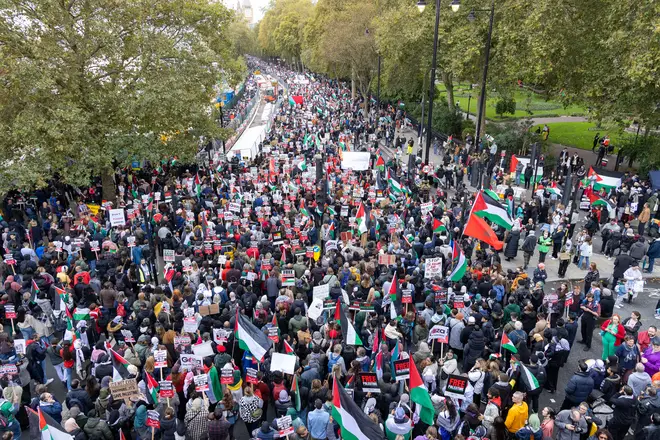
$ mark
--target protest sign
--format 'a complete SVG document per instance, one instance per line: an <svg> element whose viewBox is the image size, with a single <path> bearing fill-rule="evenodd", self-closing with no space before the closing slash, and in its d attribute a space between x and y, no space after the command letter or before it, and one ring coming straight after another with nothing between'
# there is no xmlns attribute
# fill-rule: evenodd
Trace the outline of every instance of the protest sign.
<svg viewBox="0 0 660 440"><path fill-rule="evenodd" d="M409 379L410 375L410 364L409 366L410 359L401 359L393 362L394 366L396 381L404 380Z"/></svg>
<svg viewBox="0 0 660 440"><path fill-rule="evenodd" d="M157 429L160 428L160 422L159 420L160 416L157 410L149 410L148 409L147 414L146 426Z"/></svg>
<svg viewBox="0 0 660 440"><path fill-rule="evenodd" d="M281 417L276 419L277 421L278 430L279 434L279 438L283 438L289 435L294 433L294 429L292 425L292 417L289 415Z"/></svg>
<svg viewBox="0 0 660 440"><path fill-rule="evenodd" d="M323 311L323 300L318 298L314 298L307 311L307 315L310 319L315 320L319 318L322 315Z"/></svg>
<svg viewBox="0 0 660 440"><path fill-rule="evenodd" d="M313 298L318 298L322 300L323 300L329 297L329 291L330 287L328 283L323 285L315 286L313 288Z"/></svg>
<svg viewBox="0 0 660 440"><path fill-rule="evenodd" d="M430 258L426 259L425 264L425 270L424 277L428 279L433 278L437 276L442 277L442 257L436 258Z"/></svg>
<svg viewBox="0 0 660 440"><path fill-rule="evenodd" d="M247 368L246 371L246 377L245 381L246 383L257 384L259 381L257 375L257 370L253 368Z"/></svg>
<svg viewBox="0 0 660 440"><path fill-rule="evenodd" d="M286 269L281 271L282 281L282 286L295 286L295 272L292 270Z"/></svg>
<svg viewBox="0 0 660 440"><path fill-rule="evenodd" d="M191 344L191 338L188 336L175 336L174 339L174 347L175 351L181 353L185 353L189 348Z"/></svg>
<svg viewBox="0 0 660 440"><path fill-rule="evenodd" d="M198 324L197 319L193 316L191 317L184 317L183 322L183 331L187 333L194 333L196 332L198 328Z"/></svg>
<svg viewBox="0 0 660 440"><path fill-rule="evenodd" d="M378 264L383 265L392 265L396 264L396 258L394 255L384 254L380 254L378 257Z"/></svg>
<svg viewBox="0 0 660 440"><path fill-rule="evenodd" d="M374 372L360 372L359 377L362 384L362 388L363 392L368 393L380 393L381 391L378 385L377 378L377 374Z"/></svg>
<svg viewBox="0 0 660 440"><path fill-rule="evenodd" d="M136 379L126 379L128 380L115 381L109 382L110 391L112 395L114 400L129 399L135 397L139 397L140 393L137 384Z"/></svg>
<svg viewBox="0 0 660 440"><path fill-rule="evenodd" d="M154 358L155 362L154 365L156 368L160 368L167 367L167 350L155 350L153 353Z"/></svg>
<svg viewBox="0 0 660 440"><path fill-rule="evenodd" d="M202 358L198 356L189 354L182 354L180 357L181 363L181 367L190 371L197 370L201 370L203 365Z"/></svg>
<svg viewBox="0 0 660 440"><path fill-rule="evenodd" d="M173 385L171 381L164 380L159 382L159 396L162 398L172 398L174 395L174 390Z"/></svg>
<svg viewBox="0 0 660 440"><path fill-rule="evenodd" d="M465 395L465 391L467 387L468 383L468 378L466 377L454 375L449 375L447 380L446 389L444 393L446 397L451 397L459 399L463 399Z"/></svg>
<svg viewBox="0 0 660 440"><path fill-rule="evenodd" d="M213 329L213 337L216 344L223 344L227 342L228 338L228 332L223 329Z"/></svg>
<svg viewBox="0 0 660 440"><path fill-rule="evenodd" d="M280 371L286 374L294 374L296 361L297 357L285 354L279 353L273 353L271 363L271 371Z"/></svg>
<svg viewBox="0 0 660 440"><path fill-rule="evenodd" d="M120 226L124 226L126 224L125 215L124 209L110 209L109 213L110 221L112 227Z"/></svg>
<svg viewBox="0 0 660 440"><path fill-rule="evenodd" d="M412 304L413 300L412 295L412 290L410 289L402 289L402 294L401 303L404 304Z"/></svg>
<svg viewBox="0 0 660 440"><path fill-rule="evenodd" d="M433 210L433 206L432 202L426 202L428 203L423 203L420 205L420 209L422 214L425 215L429 213Z"/></svg>
<svg viewBox="0 0 660 440"><path fill-rule="evenodd" d="M7 304L6 303L4 307L5 311L5 317L8 319L16 319L16 317L15 306L13 305Z"/></svg>
<svg viewBox="0 0 660 440"><path fill-rule="evenodd" d="M163 251L163 260L166 262L175 262L176 258L175 257L175 250L165 249Z"/></svg>
<svg viewBox="0 0 660 440"><path fill-rule="evenodd" d="M204 358L205 357L214 355L214 352L212 346L212 342L210 341L205 341L207 342L203 342L200 344L196 344L192 346L193 353L197 356Z"/></svg>
<svg viewBox="0 0 660 440"><path fill-rule="evenodd" d="M230 368L223 368L221 371L221 384L225 384L229 385L233 383L234 382L233 373L234 370Z"/></svg>
<svg viewBox="0 0 660 440"><path fill-rule="evenodd" d="M428 339L429 343L432 340L436 340L441 343L448 343L449 331L449 327L439 325L435 325L430 329Z"/></svg>
<svg viewBox="0 0 660 440"><path fill-rule="evenodd" d="M208 382L208 378L207 374L200 374L193 377L193 380L195 384L195 390L199 392L201 392L209 390Z"/></svg>
<svg viewBox="0 0 660 440"><path fill-rule="evenodd" d="M26 353L26 340L24 339L14 339L14 348L17 354L20 355L25 355Z"/></svg>

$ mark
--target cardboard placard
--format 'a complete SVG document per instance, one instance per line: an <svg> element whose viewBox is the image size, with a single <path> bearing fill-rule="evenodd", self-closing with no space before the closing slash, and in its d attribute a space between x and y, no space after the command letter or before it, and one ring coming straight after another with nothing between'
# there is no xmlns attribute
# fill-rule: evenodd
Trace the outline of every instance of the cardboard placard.
<svg viewBox="0 0 660 440"><path fill-rule="evenodd" d="M381 265L386 265L388 266L396 264L396 256L394 255L384 254L380 254L378 257L378 264Z"/></svg>
<svg viewBox="0 0 660 440"><path fill-rule="evenodd" d="M245 382L248 383L256 384L258 383L257 370L252 368L247 368L246 373L246 377Z"/></svg>
<svg viewBox="0 0 660 440"><path fill-rule="evenodd" d="M220 304L214 303L207 306L199 306L199 313L201 316L205 316L219 314L220 312L219 305Z"/></svg>
<svg viewBox="0 0 660 440"><path fill-rule="evenodd" d="M340 239L345 242L350 241L352 240L353 236L352 232L350 231L346 231L348 232L341 232L340 235Z"/></svg>
<svg viewBox="0 0 660 440"><path fill-rule="evenodd" d="M449 328L445 326L440 325L436 325L431 328L429 332L428 341L436 340L441 343L448 343L449 333Z"/></svg>
<svg viewBox="0 0 660 440"><path fill-rule="evenodd" d="M159 396L162 398L172 398L174 395L174 390L173 385L171 381L164 380L159 382Z"/></svg>
<svg viewBox="0 0 660 440"><path fill-rule="evenodd" d="M395 373L396 381L404 380L409 379L410 375L410 359L400 359L393 362Z"/></svg>
<svg viewBox="0 0 660 440"><path fill-rule="evenodd" d="M368 393L380 393L381 391L378 385L377 378L377 374L374 372L360 372L359 377L362 384L362 388L363 392Z"/></svg>
<svg viewBox="0 0 660 440"><path fill-rule="evenodd" d="M454 375L449 375L447 381L446 385L446 389L444 393L446 397L453 397L459 399L463 399L465 394L466 389L468 384L468 378L466 377Z"/></svg>
<svg viewBox="0 0 660 440"><path fill-rule="evenodd" d="M140 392L137 384L136 379L126 379L128 380L116 381L110 382L109 387L114 400L118 400L127 399L140 396Z"/></svg>

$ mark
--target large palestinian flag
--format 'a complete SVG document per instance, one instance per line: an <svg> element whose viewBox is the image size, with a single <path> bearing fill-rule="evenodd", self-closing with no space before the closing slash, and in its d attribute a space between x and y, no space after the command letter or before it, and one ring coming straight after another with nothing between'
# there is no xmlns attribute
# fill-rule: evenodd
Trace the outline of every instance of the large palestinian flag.
<svg viewBox="0 0 660 440"><path fill-rule="evenodd" d="M39 420L39 429L41 433L41 440L73 440L73 437L62 428L61 424L57 422L50 416L39 408L38 408L37 412Z"/></svg>
<svg viewBox="0 0 660 440"><path fill-rule="evenodd" d="M522 381L527 389L526 391L530 392L535 390L540 387L540 383L530 370L526 366L521 363L517 363L521 369L520 374Z"/></svg>
<svg viewBox="0 0 660 440"><path fill-rule="evenodd" d="M583 185L588 186L592 181L594 190L597 191L604 188L608 192L621 186L622 182L623 173L605 170L606 169L590 167L587 177L583 181Z"/></svg>
<svg viewBox="0 0 660 440"><path fill-rule="evenodd" d="M356 221L358 228L358 234L362 234L368 231L367 222L367 217L365 208L363 203L361 202L358 208L356 215Z"/></svg>
<svg viewBox="0 0 660 440"><path fill-rule="evenodd" d="M383 440L385 437L384 433L364 412L347 393L343 387L339 385L339 380L333 380L333 400L332 415L334 420L339 424L341 431L340 438L344 440Z"/></svg>
<svg viewBox="0 0 660 440"><path fill-rule="evenodd" d="M363 344L355 328L347 317L345 312L340 305L341 301L338 301L339 319L340 317L341 330L343 338L343 343L347 345L363 345Z"/></svg>
<svg viewBox="0 0 660 440"><path fill-rule="evenodd" d="M492 222L506 229L511 229L513 225L513 218L505 206L500 203L495 194L489 191L480 191L477 195L474 203L472 213L482 218L486 218Z"/></svg>
<svg viewBox="0 0 660 440"><path fill-rule="evenodd" d="M615 203L604 197L596 193L591 192L588 195L591 205L595 207L602 206L607 208L608 212L616 208Z"/></svg>
<svg viewBox="0 0 660 440"><path fill-rule="evenodd" d="M235 327L235 335L239 343L240 348L250 352L257 359L261 362L272 345L272 341L258 328L251 323L245 316L238 313L237 311Z"/></svg>
<svg viewBox="0 0 660 440"><path fill-rule="evenodd" d="M524 171L526 167L530 164L531 160L529 157L516 157L517 161L522 163L523 165L523 172L521 175L521 182L524 182L526 180L524 175ZM542 179L544 170L542 166L537 165L536 176L536 183L537 183ZM532 173L532 180L534 176L534 173Z"/></svg>
<svg viewBox="0 0 660 440"><path fill-rule="evenodd" d="M113 381L119 381L129 378L129 373L127 367L129 366L129 362L118 353L112 349L108 346L106 346L110 355L113 368Z"/></svg>

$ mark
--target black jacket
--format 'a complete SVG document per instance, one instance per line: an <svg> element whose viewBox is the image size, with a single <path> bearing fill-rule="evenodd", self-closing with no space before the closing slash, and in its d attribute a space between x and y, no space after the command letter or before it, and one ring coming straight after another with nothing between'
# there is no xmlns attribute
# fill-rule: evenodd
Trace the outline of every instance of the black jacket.
<svg viewBox="0 0 660 440"><path fill-rule="evenodd" d="M634 264L636 260L628 254L621 254L616 257L614 262L613 275L614 278L623 278L624 272Z"/></svg>
<svg viewBox="0 0 660 440"><path fill-rule="evenodd" d="M92 404L89 398L89 395L86 390L82 389L72 389L67 395L65 401L68 408L70 408L74 405L78 405L81 411L85 414L92 408Z"/></svg>
<svg viewBox="0 0 660 440"><path fill-rule="evenodd" d="M637 400L632 396L627 396L617 393L609 401L614 407L613 416L609 421L610 424L619 426L620 427L632 425L635 420L637 404Z"/></svg>

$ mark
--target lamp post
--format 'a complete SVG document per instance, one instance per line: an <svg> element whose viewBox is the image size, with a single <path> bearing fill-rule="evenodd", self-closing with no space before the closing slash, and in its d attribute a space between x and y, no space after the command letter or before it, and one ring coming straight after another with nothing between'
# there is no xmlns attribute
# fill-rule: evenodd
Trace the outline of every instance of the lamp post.
<svg viewBox="0 0 660 440"><path fill-rule="evenodd" d="M489 10L471 10L468 16L468 20L473 21L476 19L475 12L490 12L489 23L489 27L485 50L485 60L481 85L481 90L478 105L478 111L475 138L475 145L478 147L481 134L481 126L484 118L486 89L490 52L493 27L495 6L495 0L492 0L491 7Z"/></svg>
<svg viewBox="0 0 660 440"><path fill-rule="evenodd" d="M440 10L441 0L435 0L435 21L433 47L432 63L430 79L429 100L429 106L427 128L427 133L425 150L425 164L429 164L430 158L431 137L432 129L432 124L433 104L435 92L435 82L437 63L438 38L440 17ZM460 0L453 0L451 3L451 8L455 13L460 7ZM427 5L425 0L420 0L416 3L421 14Z"/></svg>

